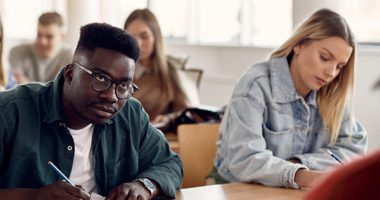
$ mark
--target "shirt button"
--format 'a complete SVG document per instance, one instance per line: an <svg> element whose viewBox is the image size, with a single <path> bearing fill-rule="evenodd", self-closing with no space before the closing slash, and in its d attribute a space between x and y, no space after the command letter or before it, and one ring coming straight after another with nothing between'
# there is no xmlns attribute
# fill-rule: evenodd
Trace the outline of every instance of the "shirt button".
<svg viewBox="0 0 380 200"><path fill-rule="evenodd" d="M73 147L71 146L67 146L67 150L70 151L72 151Z"/></svg>

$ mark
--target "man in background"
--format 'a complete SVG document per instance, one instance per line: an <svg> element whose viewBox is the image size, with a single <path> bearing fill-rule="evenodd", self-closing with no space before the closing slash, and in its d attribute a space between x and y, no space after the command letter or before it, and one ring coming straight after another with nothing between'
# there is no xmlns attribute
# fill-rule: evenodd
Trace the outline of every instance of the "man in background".
<svg viewBox="0 0 380 200"><path fill-rule="evenodd" d="M46 12L41 15L38 20L38 30L36 39L33 44L25 44L12 48L9 54L9 62L13 73L18 84L21 84L31 82L46 82L53 79L60 69L72 60L73 52L69 47L64 45L63 41L65 33L63 29L64 23L61 15L56 12Z"/></svg>

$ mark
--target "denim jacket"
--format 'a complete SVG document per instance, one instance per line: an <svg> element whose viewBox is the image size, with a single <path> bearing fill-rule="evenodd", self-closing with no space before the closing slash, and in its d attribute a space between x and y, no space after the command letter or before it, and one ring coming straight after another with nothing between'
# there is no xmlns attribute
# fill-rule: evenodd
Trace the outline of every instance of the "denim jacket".
<svg viewBox="0 0 380 200"><path fill-rule="evenodd" d="M343 160L347 160L358 154L363 154L367 148L367 138L365 129L357 122L350 126L348 110L345 112L337 141L334 146L330 145L330 136L323 127L317 103L317 91L311 91L305 99L297 93L291 77L289 65L286 58L273 58L266 62L260 63L248 69L240 79L236 86L221 125L217 153L214 165L222 177L228 181L258 182L265 185L298 188L294 180L295 173L298 169L303 168L323 171L338 163L325 152L327 148ZM286 161L292 158L300 159L301 164L297 164Z"/></svg>

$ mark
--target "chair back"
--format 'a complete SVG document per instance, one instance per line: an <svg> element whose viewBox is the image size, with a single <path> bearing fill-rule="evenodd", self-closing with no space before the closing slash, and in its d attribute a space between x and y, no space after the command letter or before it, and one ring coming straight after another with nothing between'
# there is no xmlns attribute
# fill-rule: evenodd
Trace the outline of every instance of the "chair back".
<svg viewBox="0 0 380 200"><path fill-rule="evenodd" d="M206 178L209 174L213 166L213 162L216 150L216 143L218 139L219 135L219 123L210 124L204 123L205 124L184 124L179 126L177 130L178 138L179 150L179 154L183 162L184 168L184 179L182 187L184 188L191 187L201 186L206 184Z"/></svg>
<svg viewBox="0 0 380 200"><path fill-rule="evenodd" d="M177 80L175 80L179 85L183 91L187 98L191 104L192 105L199 105L200 103L199 92L200 84L203 72L203 70L199 68L187 67L186 65L189 59L190 58L186 55L167 55L167 60L169 67L169 69L174 70L175 70Z"/></svg>

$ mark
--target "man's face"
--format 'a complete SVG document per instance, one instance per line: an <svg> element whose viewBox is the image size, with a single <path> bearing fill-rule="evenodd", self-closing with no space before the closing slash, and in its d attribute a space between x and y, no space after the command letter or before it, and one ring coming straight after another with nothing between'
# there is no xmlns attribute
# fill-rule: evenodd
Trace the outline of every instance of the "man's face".
<svg viewBox="0 0 380 200"><path fill-rule="evenodd" d="M63 96L64 112L69 123L69 127L76 129L84 127L90 123L97 124L103 124L115 116L122 108L128 99L120 99L117 97L115 92L116 84L111 85L111 87L102 92L96 91L93 87L92 83L93 77L82 69L77 64L67 66L65 73L65 83ZM101 48L96 48L92 54L88 53L82 56L77 57L75 61L93 72L93 74L104 74L108 76L114 81L120 82L125 81L132 83L134 73L135 63L132 59L119 52Z"/></svg>
<svg viewBox="0 0 380 200"><path fill-rule="evenodd" d="M47 58L51 58L54 54L54 52L57 47L63 40L63 34L61 29L58 25L54 24L46 25L39 24L38 27L36 42L35 44L37 52L41 57Z"/></svg>

